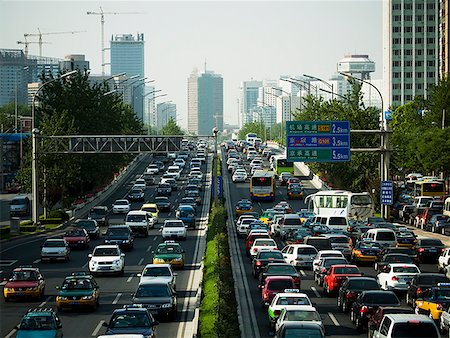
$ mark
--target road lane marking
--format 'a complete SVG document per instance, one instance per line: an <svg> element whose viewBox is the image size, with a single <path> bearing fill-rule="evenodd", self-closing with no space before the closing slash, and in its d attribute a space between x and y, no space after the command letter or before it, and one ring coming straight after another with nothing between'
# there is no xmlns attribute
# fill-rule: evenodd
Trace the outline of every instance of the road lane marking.
<svg viewBox="0 0 450 338"><path fill-rule="evenodd" d="M8 267L13 265L17 262L19 261L17 260L0 260L0 267ZM4 251L6 251L5 249Z"/></svg>
<svg viewBox="0 0 450 338"><path fill-rule="evenodd" d="M118 293L112 303L113 305L117 304L119 300L122 295L122 293Z"/></svg>
<svg viewBox="0 0 450 338"><path fill-rule="evenodd" d="M5 338L9 338L13 337L13 336L16 332L18 330L14 329L9 333L9 334L5 336Z"/></svg>
<svg viewBox="0 0 450 338"><path fill-rule="evenodd" d="M175 203L179 202L178 201L178 197L176 200L175 198Z"/></svg>
<svg viewBox="0 0 450 338"><path fill-rule="evenodd" d="M315 293L316 297L321 298L321 297L317 290L313 285L311 288L311 290Z"/></svg>
<svg viewBox="0 0 450 338"><path fill-rule="evenodd" d="M157 236L155 236L153 240L154 241L158 240L157 239Z"/></svg>
<svg viewBox="0 0 450 338"><path fill-rule="evenodd" d="M39 305L38 307L42 307L40 308L44 307L44 305L52 299L51 295L50 297L49 295L46 300L40 304Z"/></svg>
<svg viewBox="0 0 450 338"><path fill-rule="evenodd" d="M36 264L40 262L42 260L40 259L35 259L37 260L33 261L33 264Z"/></svg>
<svg viewBox="0 0 450 338"><path fill-rule="evenodd" d="M168 217L171 217L171 212L169 212L168 215Z"/></svg>
<svg viewBox="0 0 450 338"><path fill-rule="evenodd" d="M92 337L96 337L102 326L105 321L104 320L100 320L100 322L98 324L95 328L91 335Z"/></svg>
<svg viewBox="0 0 450 338"><path fill-rule="evenodd" d="M127 283L131 282L131 280L132 280L134 276L132 275L127 279Z"/></svg>
<svg viewBox="0 0 450 338"><path fill-rule="evenodd" d="M141 265L143 262L144 258L141 258L139 262L138 261L138 265Z"/></svg>
<svg viewBox="0 0 450 338"><path fill-rule="evenodd" d="M300 274L303 276L306 276L306 272L305 274L304 270L300 270Z"/></svg>
<svg viewBox="0 0 450 338"><path fill-rule="evenodd" d="M150 251L152 247L150 244L149 246L146 251L146 252L150 252Z"/></svg>
<svg viewBox="0 0 450 338"><path fill-rule="evenodd" d="M335 317L331 312L328 312L328 314L330 318L334 324L336 326L340 326L340 324Z"/></svg>
<svg viewBox="0 0 450 338"><path fill-rule="evenodd" d="M82 268L86 268L88 265L89 261L85 263L82 267Z"/></svg>

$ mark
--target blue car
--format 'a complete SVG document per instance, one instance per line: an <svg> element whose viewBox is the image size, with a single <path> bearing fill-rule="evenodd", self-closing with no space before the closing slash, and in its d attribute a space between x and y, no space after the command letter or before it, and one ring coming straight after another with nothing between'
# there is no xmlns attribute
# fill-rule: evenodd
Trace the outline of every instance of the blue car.
<svg viewBox="0 0 450 338"><path fill-rule="evenodd" d="M113 313L109 323L104 322L103 324L106 328L106 335L140 334L149 338L156 337L156 327L160 323L154 320L153 316L147 308L142 307L142 305L134 304L136 305L126 305L121 309L116 309Z"/></svg>
<svg viewBox="0 0 450 338"><path fill-rule="evenodd" d="M31 309L26 313L22 319L20 324L16 328L17 332L15 337L22 338L58 338L63 337L62 329L62 325L60 320L57 314L53 309L49 308L34 308L36 309Z"/></svg>
<svg viewBox="0 0 450 338"><path fill-rule="evenodd" d="M190 205L180 205L177 210L176 213L176 217L178 220L182 220L185 225L190 226L195 226L195 209Z"/></svg>

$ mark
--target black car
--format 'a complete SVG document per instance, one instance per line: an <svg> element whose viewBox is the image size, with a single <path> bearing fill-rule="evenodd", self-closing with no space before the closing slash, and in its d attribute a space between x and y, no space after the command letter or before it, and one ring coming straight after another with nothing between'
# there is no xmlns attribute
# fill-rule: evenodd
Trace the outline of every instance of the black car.
<svg viewBox="0 0 450 338"><path fill-rule="evenodd" d="M167 183L161 183L157 186L156 191L157 196L170 196L172 191L171 185Z"/></svg>
<svg viewBox="0 0 450 338"><path fill-rule="evenodd" d="M129 226L125 225L119 225L115 226L110 226L107 231L104 237L104 243L106 244L117 245L125 250L131 250L134 246L134 238L131 230Z"/></svg>
<svg viewBox="0 0 450 338"><path fill-rule="evenodd" d="M98 226L96 221L91 219L80 219L75 222L74 226L78 228L82 228L86 230L88 234L91 239L98 239L100 236L100 230Z"/></svg>
<svg viewBox="0 0 450 338"><path fill-rule="evenodd" d="M98 226L108 226L109 224L108 207L104 206L96 206L92 208L91 208L89 212L88 219L92 219L96 221Z"/></svg>
<svg viewBox="0 0 450 338"><path fill-rule="evenodd" d="M368 327L368 338L372 338L374 330L378 330L384 315L389 314L414 314L414 310L410 308L400 307L388 307L382 306L378 308L378 309L375 313L369 320Z"/></svg>
<svg viewBox="0 0 450 338"><path fill-rule="evenodd" d="M136 188L132 188L134 189L131 189L128 195L128 200L133 201L144 201L144 193L142 189Z"/></svg>
<svg viewBox="0 0 450 338"><path fill-rule="evenodd" d="M188 185L193 185L197 186L198 190L202 190L202 181L200 179L196 178L190 178L188 182Z"/></svg>
<svg viewBox="0 0 450 338"><path fill-rule="evenodd" d="M268 276L288 276L292 277L296 286L300 289L301 279L300 281L300 276L295 267L290 264L286 263L269 263L260 273L259 283L259 287L262 288L264 284L265 280Z"/></svg>
<svg viewBox="0 0 450 338"><path fill-rule="evenodd" d="M337 302L337 306L345 313L349 312L355 300L363 291L374 290L381 290L375 278L369 277L348 277L339 290L338 295Z"/></svg>
<svg viewBox="0 0 450 338"><path fill-rule="evenodd" d="M285 261L283 255L280 251L276 250L262 250L258 252L258 253L255 257L252 262L252 274L254 278L258 278L261 271L270 263L285 263Z"/></svg>
<svg viewBox="0 0 450 338"><path fill-rule="evenodd" d="M158 196L157 198L156 196L154 202L157 206L159 211L169 211L170 213L171 207L171 203L168 197L164 196Z"/></svg>
<svg viewBox="0 0 450 338"><path fill-rule="evenodd" d="M402 263L413 264L415 263L411 257L405 254L390 253L392 254L387 254L382 257L378 262L376 262L374 267L375 269L378 273L382 271L385 267L391 263Z"/></svg>
<svg viewBox="0 0 450 338"><path fill-rule="evenodd" d="M133 304L141 304L148 309L153 316L166 317L173 320L176 319L177 313L177 303L176 292L170 283L156 282L144 282L139 285L137 290L133 297Z"/></svg>
<svg viewBox="0 0 450 338"><path fill-rule="evenodd" d="M429 261L432 263L436 263L439 257L444 250L445 246L441 240L433 238L422 238L418 239L415 248L420 261Z"/></svg>
<svg viewBox="0 0 450 338"><path fill-rule="evenodd" d="M443 274L435 273L420 273L412 279L406 294L406 303L412 306L414 305L417 298L421 298L424 291L434 286L437 286L438 283L450 283L450 279Z"/></svg>
<svg viewBox="0 0 450 338"><path fill-rule="evenodd" d="M156 337L156 327L160 323L154 319L149 309L138 305L126 305L121 309L115 309L109 322L104 322L103 324L106 328L106 335L117 335L132 334L141 335L145 337L153 338Z"/></svg>
<svg viewBox="0 0 450 338"><path fill-rule="evenodd" d="M197 185L193 184L191 184L189 183L184 189L184 193L186 196L187 192L192 191L196 191L198 192L199 190Z"/></svg>
<svg viewBox="0 0 450 338"><path fill-rule="evenodd" d="M166 178L165 181L165 183L169 184L172 190L173 191L177 191L178 189L178 185L177 181L173 178Z"/></svg>
<svg viewBox="0 0 450 338"><path fill-rule="evenodd" d="M419 265L419 260L416 252L414 249L405 247L387 247L382 249L382 250L378 255L378 257L376 261L377 263L384 256L388 254L405 254L412 258L414 262L414 264Z"/></svg>
<svg viewBox="0 0 450 338"><path fill-rule="evenodd" d="M415 211L416 207L413 205L404 205L399 211L399 217L404 223L411 224L411 216Z"/></svg>
<svg viewBox="0 0 450 338"><path fill-rule="evenodd" d="M352 305L350 312L350 318L352 322L356 324L357 332L363 332L367 328L368 322L371 316L377 311L380 306L385 306L400 307L400 301L396 295L393 291L375 290L371 290L369 291L364 291L357 297Z"/></svg>

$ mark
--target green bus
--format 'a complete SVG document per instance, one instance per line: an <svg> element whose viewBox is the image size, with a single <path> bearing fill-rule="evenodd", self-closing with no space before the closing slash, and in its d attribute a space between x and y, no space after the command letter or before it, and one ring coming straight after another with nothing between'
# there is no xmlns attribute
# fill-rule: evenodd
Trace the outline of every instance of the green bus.
<svg viewBox="0 0 450 338"><path fill-rule="evenodd" d="M272 163L272 168L276 171L277 175L279 175L283 172L288 172L292 174L293 176L294 172L294 162L287 161L285 156L275 156Z"/></svg>

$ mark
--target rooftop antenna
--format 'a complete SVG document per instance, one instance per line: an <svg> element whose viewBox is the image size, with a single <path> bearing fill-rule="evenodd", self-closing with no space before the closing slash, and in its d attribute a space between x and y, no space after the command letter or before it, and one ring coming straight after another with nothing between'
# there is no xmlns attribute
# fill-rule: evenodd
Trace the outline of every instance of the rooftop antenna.
<svg viewBox="0 0 450 338"><path fill-rule="evenodd" d="M207 63L205 58L204 67L204 71L206 75L207 66Z"/></svg>

